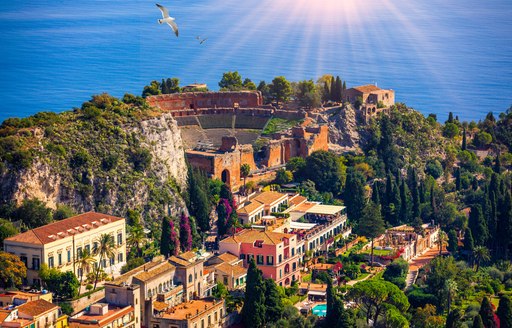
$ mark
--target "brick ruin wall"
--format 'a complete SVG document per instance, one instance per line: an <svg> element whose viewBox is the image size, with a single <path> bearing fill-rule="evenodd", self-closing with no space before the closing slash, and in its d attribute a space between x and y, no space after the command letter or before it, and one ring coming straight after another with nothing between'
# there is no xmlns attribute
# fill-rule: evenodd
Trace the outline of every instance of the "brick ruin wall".
<svg viewBox="0 0 512 328"><path fill-rule="evenodd" d="M201 108L234 108L236 103L241 108L253 108L263 106L263 100L261 92L257 91L241 91L239 92L190 92L169 94L150 96L146 98L147 102L152 106L158 107L164 110L174 111L185 110L189 109L193 110Z"/></svg>

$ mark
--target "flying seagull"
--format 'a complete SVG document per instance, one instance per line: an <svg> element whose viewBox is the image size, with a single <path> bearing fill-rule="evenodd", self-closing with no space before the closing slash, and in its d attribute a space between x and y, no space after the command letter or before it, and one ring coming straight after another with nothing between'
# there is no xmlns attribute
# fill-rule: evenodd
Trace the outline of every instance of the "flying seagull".
<svg viewBox="0 0 512 328"><path fill-rule="evenodd" d="M209 38L204 38L203 40L200 36L196 36L196 39L200 42L198 43L202 44Z"/></svg>
<svg viewBox="0 0 512 328"><path fill-rule="evenodd" d="M164 6L157 4L156 5L160 10L162 13L163 19L158 19L158 23L160 24L167 23L172 29L178 38L178 32L179 34L177 23L176 25L175 20L174 18L169 16L169 14L168 10Z"/></svg>

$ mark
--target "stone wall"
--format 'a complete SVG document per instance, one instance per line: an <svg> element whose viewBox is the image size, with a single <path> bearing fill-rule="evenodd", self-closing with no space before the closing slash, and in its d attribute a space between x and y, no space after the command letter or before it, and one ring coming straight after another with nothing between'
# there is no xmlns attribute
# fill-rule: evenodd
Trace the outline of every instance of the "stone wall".
<svg viewBox="0 0 512 328"><path fill-rule="evenodd" d="M233 108L237 106L241 108L256 107L262 106L263 99L260 91L241 91L239 92L193 92L179 93L150 96L146 98L147 102L152 106L155 106L165 110L173 111L189 109L193 110L201 108Z"/></svg>

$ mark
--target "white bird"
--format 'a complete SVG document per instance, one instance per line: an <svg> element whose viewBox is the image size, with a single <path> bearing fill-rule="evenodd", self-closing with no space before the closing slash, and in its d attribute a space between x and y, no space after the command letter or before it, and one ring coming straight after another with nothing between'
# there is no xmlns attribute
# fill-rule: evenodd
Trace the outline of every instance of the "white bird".
<svg viewBox="0 0 512 328"><path fill-rule="evenodd" d="M169 16L169 14L168 10L164 6L157 4L156 5L160 10L162 13L163 19L158 19L158 23L160 24L167 23L172 29L178 38L178 27L176 23L175 22L175 18Z"/></svg>

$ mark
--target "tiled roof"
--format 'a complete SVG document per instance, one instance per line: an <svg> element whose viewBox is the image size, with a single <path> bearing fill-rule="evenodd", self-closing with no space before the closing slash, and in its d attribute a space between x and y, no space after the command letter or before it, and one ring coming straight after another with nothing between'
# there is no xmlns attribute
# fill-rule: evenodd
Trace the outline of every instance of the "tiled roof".
<svg viewBox="0 0 512 328"><path fill-rule="evenodd" d="M186 267L193 263L184 260L175 256L171 256L168 260L177 265L185 266Z"/></svg>
<svg viewBox="0 0 512 328"><path fill-rule="evenodd" d="M154 301L153 304L153 309L160 312L166 310L169 306L168 304L164 302Z"/></svg>
<svg viewBox="0 0 512 328"><path fill-rule="evenodd" d="M9 316L10 312L11 311L0 310L0 324Z"/></svg>
<svg viewBox="0 0 512 328"><path fill-rule="evenodd" d="M42 226L6 239L4 240L34 244L47 244L52 242L69 236L78 234L117 221L124 220L124 218L117 217L95 212L88 212L76 216Z"/></svg>
<svg viewBox="0 0 512 328"><path fill-rule="evenodd" d="M189 251L178 255L178 257L182 259L190 262L192 260L197 258L197 254L196 253L192 251Z"/></svg>
<svg viewBox="0 0 512 328"><path fill-rule="evenodd" d="M162 261L154 261L156 262L152 262L146 263L127 272L116 278L112 281L110 282L106 282L106 284L121 286L124 284L131 284L131 278L135 276L139 273L145 270L150 270L164 262Z"/></svg>
<svg viewBox="0 0 512 328"><path fill-rule="evenodd" d="M173 271L176 269L173 265L166 261L160 265L152 268L146 271L142 271L142 272L133 277L141 281L145 282L154 278L162 274L168 272Z"/></svg>
<svg viewBox="0 0 512 328"><path fill-rule="evenodd" d="M262 210L264 206L264 204L259 202L260 201L253 201L255 202L250 202L245 205L244 206L244 207L236 211L239 213L251 214L252 213L261 208Z"/></svg>
<svg viewBox="0 0 512 328"><path fill-rule="evenodd" d="M286 238L290 238L295 235L274 232L262 231L258 230L246 229L235 235L227 238L220 242L235 243L237 244L242 243L253 243L256 241L262 241L263 244L271 245L275 245L281 243L282 239L286 237Z"/></svg>
<svg viewBox="0 0 512 328"><path fill-rule="evenodd" d="M361 86L354 87L352 88L360 92L367 93L375 91L381 90L380 88L374 85L365 85Z"/></svg>
<svg viewBox="0 0 512 328"><path fill-rule="evenodd" d="M221 271L230 276L232 276L236 278L247 274L247 270L244 268L240 266L227 263L223 263L216 265L215 268Z"/></svg>
<svg viewBox="0 0 512 328"><path fill-rule="evenodd" d="M281 198L288 197L286 196L288 195L273 191L266 191L253 198L253 201L255 201L268 205L273 203L281 199Z"/></svg>
<svg viewBox="0 0 512 328"><path fill-rule="evenodd" d="M310 269L315 270L331 270L334 266L334 264L320 263L318 263L311 266Z"/></svg>
<svg viewBox="0 0 512 328"><path fill-rule="evenodd" d="M295 205L297 205L303 203L308 200L307 199L307 198L298 194L296 195L295 195L289 199L289 203Z"/></svg>
<svg viewBox="0 0 512 328"><path fill-rule="evenodd" d="M234 262L239 260L240 259L236 256L228 252L218 255L217 258L218 258L224 262L229 263Z"/></svg>
<svg viewBox="0 0 512 328"><path fill-rule="evenodd" d="M56 308L58 308L58 306L45 300L39 299L41 300L37 300L25 303L18 307L18 312L22 313L29 316L34 317L41 315L47 312Z"/></svg>

